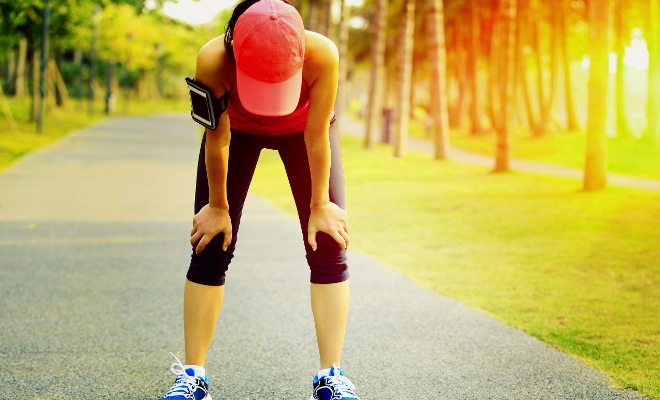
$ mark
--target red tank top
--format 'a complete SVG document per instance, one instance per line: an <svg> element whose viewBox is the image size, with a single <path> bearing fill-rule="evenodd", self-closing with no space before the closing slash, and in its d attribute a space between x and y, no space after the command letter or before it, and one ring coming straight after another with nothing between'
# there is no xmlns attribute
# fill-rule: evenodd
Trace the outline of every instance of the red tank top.
<svg viewBox="0 0 660 400"><path fill-rule="evenodd" d="M235 78L234 78L228 104L228 110L231 129L235 129L239 131L256 134L271 135L281 135L305 131L307 120L307 114L309 106L309 88L304 79L302 81L301 93L298 105L292 113L284 116L265 116L251 113L244 108L241 103L236 89ZM333 118L335 117L333 109Z"/></svg>

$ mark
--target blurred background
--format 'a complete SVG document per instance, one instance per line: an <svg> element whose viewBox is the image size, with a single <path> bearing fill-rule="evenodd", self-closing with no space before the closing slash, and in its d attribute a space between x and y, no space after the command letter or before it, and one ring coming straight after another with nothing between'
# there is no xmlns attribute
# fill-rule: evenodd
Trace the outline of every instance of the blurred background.
<svg viewBox="0 0 660 400"><path fill-rule="evenodd" d="M308 29L327 35L340 51L340 83L335 107L340 123L354 246L426 287L480 309L608 373L615 383L660 399L660 229L660 0L293 0ZM111 116L190 112L184 77L194 75L196 53L204 43L223 32L235 2L220 0L0 0L0 169L65 134ZM288 188L270 177L286 179L275 155L263 157L252 190L295 215Z"/></svg>

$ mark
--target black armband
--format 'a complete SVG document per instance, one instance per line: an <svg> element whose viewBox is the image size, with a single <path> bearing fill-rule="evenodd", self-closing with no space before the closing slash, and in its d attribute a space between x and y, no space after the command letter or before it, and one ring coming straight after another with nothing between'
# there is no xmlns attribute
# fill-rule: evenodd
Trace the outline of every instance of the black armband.
<svg viewBox="0 0 660 400"><path fill-rule="evenodd" d="M192 119L201 125L213 130L217 129L218 121L221 115L228 108L229 92L218 98L214 98L211 90L207 87L191 78L186 77L185 79L189 89L191 104L191 113Z"/></svg>

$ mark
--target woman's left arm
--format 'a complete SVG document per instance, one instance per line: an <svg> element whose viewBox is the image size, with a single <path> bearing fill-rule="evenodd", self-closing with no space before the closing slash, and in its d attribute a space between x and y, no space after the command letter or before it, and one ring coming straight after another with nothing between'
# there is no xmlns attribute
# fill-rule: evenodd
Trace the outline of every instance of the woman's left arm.
<svg viewBox="0 0 660 400"><path fill-rule="evenodd" d="M346 212L329 200L329 183L331 159L329 136L329 127L338 86L338 70L339 58L337 49L332 41L326 39L324 49L310 61L316 64L319 73L309 90L309 107L304 137L310 169L312 190L310 206L311 214L308 229L308 241L315 251L316 243L315 234L319 231L326 232L334 238L342 250L348 246L348 229Z"/></svg>

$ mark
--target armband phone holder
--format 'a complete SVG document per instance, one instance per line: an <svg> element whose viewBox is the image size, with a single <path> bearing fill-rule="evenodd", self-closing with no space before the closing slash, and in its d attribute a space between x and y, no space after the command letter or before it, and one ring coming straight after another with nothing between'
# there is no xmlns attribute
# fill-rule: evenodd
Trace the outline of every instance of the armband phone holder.
<svg viewBox="0 0 660 400"><path fill-rule="evenodd" d="M229 92L219 98L215 98L209 88L193 79L186 77L185 79L189 90L191 103L191 116L193 120L201 125L213 130L217 129L218 121L221 115L228 108Z"/></svg>

